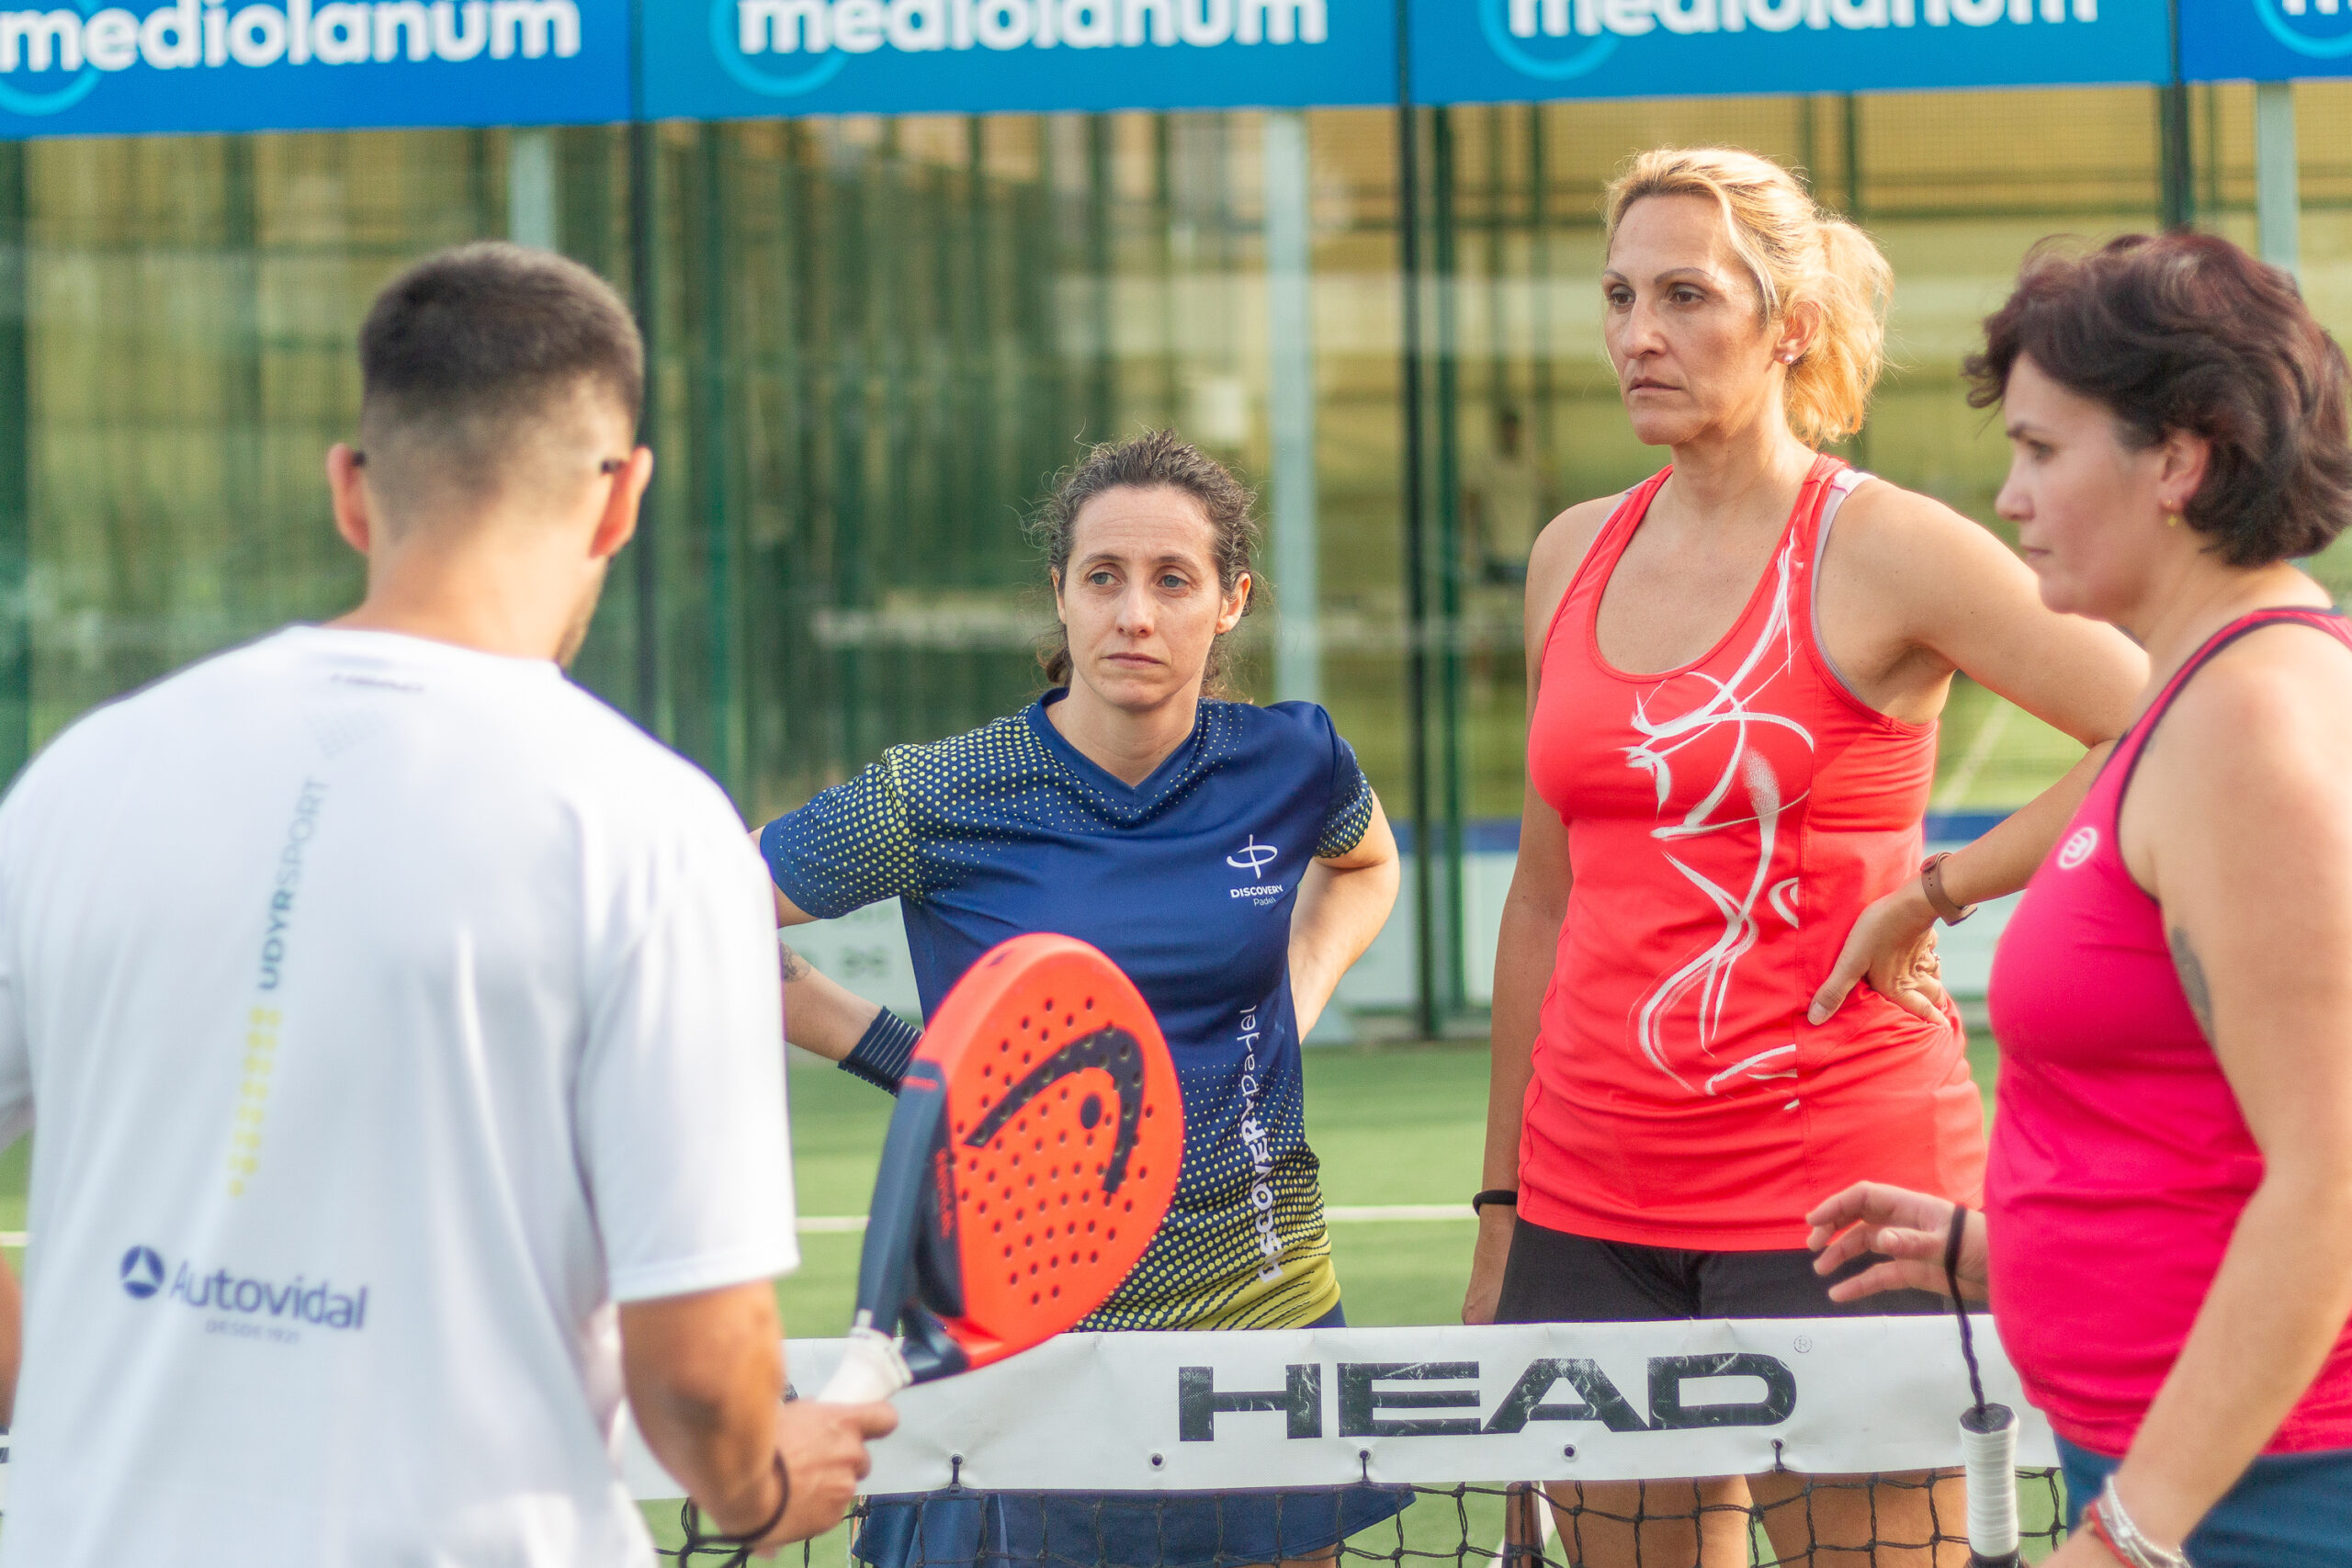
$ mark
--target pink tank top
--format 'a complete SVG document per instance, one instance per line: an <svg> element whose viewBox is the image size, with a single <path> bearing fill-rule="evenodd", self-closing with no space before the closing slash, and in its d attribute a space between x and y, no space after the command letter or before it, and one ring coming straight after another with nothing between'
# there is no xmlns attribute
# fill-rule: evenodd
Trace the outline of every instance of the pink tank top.
<svg viewBox="0 0 2352 1568"><path fill-rule="evenodd" d="M1529 747L1531 784L1566 821L1573 878L1524 1105L1519 1213L1534 1224L1603 1239L1700 1250L1752 1251L1803 1247L1806 1211L1860 1179L1898 1182L1973 1204L1982 1187L1984 1122L1956 1015L1929 1023L1862 987L1825 1027L1809 1025L1805 1011L1864 906L1917 874L1935 758L1935 728L1897 722L1854 697L1818 645L1811 589L1835 509L1860 477L1827 457L1816 460L1749 604L1715 648L1679 670L1634 675L1610 666L1597 642L1597 615L1610 578L1668 474L1641 485L1601 528L1548 630Z"/></svg>
<svg viewBox="0 0 2352 1568"><path fill-rule="evenodd" d="M2240 1216L2264 1173L2264 1161L2174 971L2160 905L2133 881L2118 847L2120 810L2145 742L2183 685L2215 653L2249 631L2283 621L2311 625L2352 646L2352 627L2331 612L2283 608L2256 613L2222 630L2182 667L2118 745L2056 850L2035 874L1998 947L1991 982L1991 1015L2003 1053L1987 1189L1995 1315L2030 1399L2069 1440L2106 1455L2123 1455L2185 1342ZM2346 1328L2313 1384L2271 1440L2272 1453L2352 1448L2352 1328Z"/></svg>

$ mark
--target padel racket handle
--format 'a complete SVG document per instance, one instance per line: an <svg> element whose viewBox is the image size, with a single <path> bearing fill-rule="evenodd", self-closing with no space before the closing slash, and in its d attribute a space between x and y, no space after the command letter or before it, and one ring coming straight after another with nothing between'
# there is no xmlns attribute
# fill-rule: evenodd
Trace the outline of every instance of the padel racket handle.
<svg viewBox="0 0 2352 1568"><path fill-rule="evenodd" d="M851 1330L844 1356L818 1397L820 1403L858 1404L886 1401L914 1382L905 1359L892 1337L868 1326Z"/></svg>
<svg viewBox="0 0 2352 1568"><path fill-rule="evenodd" d="M2004 1404L1988 1404L1965 1412L1960 1420L1960 1435L1966 1471L1971 1568L2017 1568L2020 1562L2020 1530L2016 1480L2016 1456L2019 1425L2013 1411Z"/></svg>

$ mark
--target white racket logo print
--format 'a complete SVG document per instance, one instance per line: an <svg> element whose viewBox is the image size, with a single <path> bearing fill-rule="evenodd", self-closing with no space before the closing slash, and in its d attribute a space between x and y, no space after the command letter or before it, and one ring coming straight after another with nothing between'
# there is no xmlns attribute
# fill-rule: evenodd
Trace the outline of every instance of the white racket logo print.
<svg viewBox="0 0 2352 1568"><path fill-rule="evenodd" d="M2096 852L2100 840L2099 831L2095 827L2085 827L2073 835L2060 850L2056 863L2061 871L2071 871L2082 865Z"/></svg>

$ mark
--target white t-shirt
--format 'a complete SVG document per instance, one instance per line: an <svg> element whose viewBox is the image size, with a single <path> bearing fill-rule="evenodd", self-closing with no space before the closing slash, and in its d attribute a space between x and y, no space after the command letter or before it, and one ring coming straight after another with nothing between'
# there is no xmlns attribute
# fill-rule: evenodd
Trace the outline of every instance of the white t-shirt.
<svg viewBox="0 0 2352 1568"><path fill-rule="evenodd" d="M0 1138L35 1122L25 1360L0 1560L14 1564L172 1563L180 1568L650 1564L650 1545L609 1452L621 1393L614 1304L767 1279L796 1266L772 896L736 814L710 781L543 664L386 634L297 627L208 661L82 719L35 761L0 809Z"/></svg>

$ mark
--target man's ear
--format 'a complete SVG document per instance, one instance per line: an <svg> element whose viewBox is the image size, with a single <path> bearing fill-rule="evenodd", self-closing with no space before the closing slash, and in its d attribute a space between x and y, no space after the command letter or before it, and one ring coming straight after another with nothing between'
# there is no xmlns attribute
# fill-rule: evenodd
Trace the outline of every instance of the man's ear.
<svg viewBox="0 0 2352 1568"><path fill-rule="evenodd" d="M638 526L644 497L654 475L655 457L650 448L639 446L610 478L605 502L590 543L590 559L608 560L628 543Z"/></svg>
<svg viewBox="0 0 2352 1568"><path fill-rule="evenodd" d="M326 456L325 468L337 532L354 550L368 557L375 541L375 522L365 481L365 457L346 443L337 443Z"/></svg>

